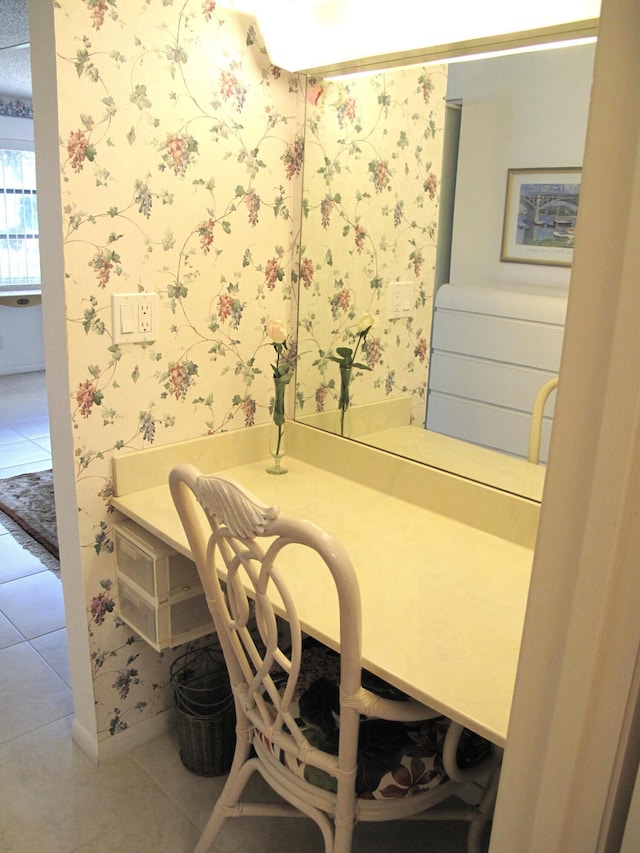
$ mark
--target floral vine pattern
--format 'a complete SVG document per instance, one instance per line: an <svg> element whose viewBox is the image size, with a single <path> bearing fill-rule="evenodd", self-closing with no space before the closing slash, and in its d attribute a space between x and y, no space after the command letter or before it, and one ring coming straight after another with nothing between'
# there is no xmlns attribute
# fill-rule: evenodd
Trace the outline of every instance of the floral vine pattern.
<svg viewBox="0 0 640 853"><path fill-rule="evenodd" d="M400 70L344 81L310 80L304 153L303 221L301 245L299 349L317 354L299 365L297 380L297 403L303 415L338 408L341 385L333 362L338 348L352 345L355 319L368 312L378 320L359 357L375 372L361 373L353 394L353 404L373 403L400 396L411 397L411 420L424 424L429 353L446 88L445 66ZM411 281L415 297L409 316L389 319L388 282Z"/></svg>
<svg viewBox="0 0 640 853"><path fill-rule="evenodd" d="M268 367L266 324L270 316L281 316L295 329L304 113L303 80L272 66L255 28L247 18L218 9L214 0L140 0L58 0L55 5L61 178L71 422L74 434L77 502L98 731L106 738L171 706L169 667L173 653L158 655L119 619L114 560L111 461L114 454L268 422L274 385ZM160 294L158 337L152 344L114 345L111 333L111 294L141 290Z"/></svg>
<svg viewBox="0 0 640 853"><path fill-rule="evenodd" d="M265 356L267 318L277 316L295 329L298 288L303 296L298 339L292 352L318 353L302 360L296 395L304 411L336 408L338 391L328 358L347 340L355 318L368 311L378 319L359 356L372 370L358 380L355 404L408 393L423 403L427 369L445 85L444 70L411 70L338 85L312 80L305 105L304 80L271 65L255 27L243 17L217 8L214 0L145 0L134 4L118 0L57 0L55 8L61 179L71 422L74 434L77 503L98 731L105 738L160 712L173 703L168 672L173 653L157 655L118 616L114 560L111 461L114 454L268 422L274 387ZM112 343L111 294L154 290L160 297L158 337L154 343L123 346ZM409 277L415 282L415 306L410 319L387 320L384 284ZM302 194L302 168L314 180Z"/></svg>

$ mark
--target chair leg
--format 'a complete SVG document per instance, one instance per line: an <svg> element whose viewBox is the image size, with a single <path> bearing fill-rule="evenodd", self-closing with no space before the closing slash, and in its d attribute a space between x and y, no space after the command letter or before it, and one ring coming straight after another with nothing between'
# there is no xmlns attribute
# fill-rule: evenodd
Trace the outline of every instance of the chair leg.
<svg viewBox="0 0 640 853"><path fill-rule="evenodd" d="M245 737L238 737L232 765L226 782L193 853L207 853L226 819L233 813L244 788L249 778L256 769L253 763L249 758L251 747Z"/></svg>
<svg viewBox="0 0 640 853"><path fill-rule="evenodd" d="M334 853L351 853L352 841L354 827L353 823L346 825L336 825L334 833Z"/></svg>
<svg viewBox="0 0 640 853"><path fill-rule="evenodd" d="M218 809L216 804L207 824L194 850L194 853L207 853L226 818L222 811Z"/></svg>
<svg viewBox="0 0 640 853"><path fill-rule="evenodd" d="M478 806L476 816L472 820L468 832L467 845L468 853L482 853L482 843L483 833L487 823L491 820L494 811L500 775L501 764L498 764L493 771L488 781L481 800Z"/></svg>
<svg viewBox="0 0 640 853"><path fill-rule="evenodd" d="M468 833L467 840L467 849L468 853L482 853L482 844L483 832L489 818L477 818L471 822Z"/></svg>

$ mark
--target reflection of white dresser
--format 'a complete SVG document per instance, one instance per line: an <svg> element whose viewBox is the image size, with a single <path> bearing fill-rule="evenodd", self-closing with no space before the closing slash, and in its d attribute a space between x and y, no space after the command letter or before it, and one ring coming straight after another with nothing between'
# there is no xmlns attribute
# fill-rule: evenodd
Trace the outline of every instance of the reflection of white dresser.
<svg viewBox="0 0 640 853"><path fill-rule="evenodd" d="M567 302L564 297L486 288L445 284L438 290L435 302L427 409L427 429L526 458L532 409L537 392L548 379L558 374ZM555 392L547 403L542 433L541 460L546 461L554 402Z"/></svg>

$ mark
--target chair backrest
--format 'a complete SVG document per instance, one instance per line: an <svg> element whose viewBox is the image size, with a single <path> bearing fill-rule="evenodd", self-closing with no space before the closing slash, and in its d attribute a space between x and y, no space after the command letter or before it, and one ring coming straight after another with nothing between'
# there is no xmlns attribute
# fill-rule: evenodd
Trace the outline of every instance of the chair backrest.
<svg viewBox="0 0 640 853"><path fill-rule="evenodd" d="M340 624L340 696L356 696L361 688L361 605L356 573L345 550L338 541L310 521L285 515L276 507L265 505L235 482L219 477L202 475L193 465L180 465L170 473L170 488L194 557L226 660L241 726L243 715L266 739L294 759L316 766L340 780L352 780L355 773L359 715L355 708L341 705L338 757L312 747L296 719L294 699L301 667L303 634L296 604L286 580L301 558L300 545L318 555L334 581ZM290 647L282 648L276 615L281 615L290 627Z"/></svg>
<svg viewBox="0 0 640 853"><path fill-rule="evenodd" d="M545 408L548 398L552 392L557 388L559 377L555 377L545 383L537 393L533 408L529 435L528 456L528 461L539 465L543 418Z"/></svg>

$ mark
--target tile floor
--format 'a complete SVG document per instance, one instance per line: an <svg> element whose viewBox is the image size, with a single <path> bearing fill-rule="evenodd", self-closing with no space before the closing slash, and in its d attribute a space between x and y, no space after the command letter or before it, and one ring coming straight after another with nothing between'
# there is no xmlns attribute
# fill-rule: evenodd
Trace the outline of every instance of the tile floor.
<svg viewBox="0 0 640 853"><path fill-rule="evenodd" d="M73 706L68 667L61 582L36 557L17 544L6 525L0 524L0 791L0 850L4 853L73 853L148 853L180 853L193 850L224 778L199 778L185 769L179 759L177 737L172 731L122 757L96 765L70 740ZM0 478L50 466L47 415L43 373L0 377ZM321 834L309 820L255 819L229 821L216 843L216 853L322 853ZM407 853L418 847L424 853L464 853L467 827L458 823L440 822L418 823L407 821L393 825L363 824L355 828L354 853Z"/></svg>

